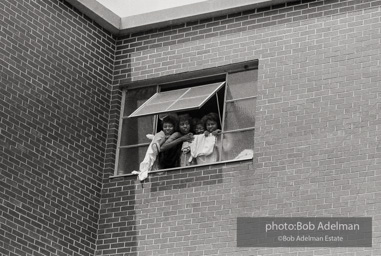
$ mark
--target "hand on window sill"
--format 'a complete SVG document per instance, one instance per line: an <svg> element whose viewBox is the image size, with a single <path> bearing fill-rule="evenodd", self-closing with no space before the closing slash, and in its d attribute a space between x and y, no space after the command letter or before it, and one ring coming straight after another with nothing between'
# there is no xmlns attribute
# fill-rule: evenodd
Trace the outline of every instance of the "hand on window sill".
<svg viewBox="0 0 381 256"><path fill-rule="evenodd" d="M211 133L213 136L217 136L221 134L221 130L219 129L218 129L214 131L210 133L211 132L205 131L204 134L206 137L210 135Z"/></svg>
<svg viewBox="0 0 381 256"><path fill-rule="evenodd" d="M217 136L221 134L221 131L222 130L218 129L214 131L213 130L212 135Z"/></svg>

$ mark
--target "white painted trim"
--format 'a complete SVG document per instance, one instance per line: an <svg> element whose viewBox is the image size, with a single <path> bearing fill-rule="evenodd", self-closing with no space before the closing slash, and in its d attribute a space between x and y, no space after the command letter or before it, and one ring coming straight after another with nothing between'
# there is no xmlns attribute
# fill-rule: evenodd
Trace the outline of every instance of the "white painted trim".
<svg viewBox="0 0 381 256"><path fill-rule="evenodd" d="M173 25L195 20L214 17L231 13L239 12L252 9L283 3L290 1L291 0L208 0L180 7L175 7L157 11L124 17L120 17L95 0L65 0L95 21L107 30L116 35L123 35L135 32Z"/></svg>
<svg viewBox="0 0 381 256"><path fill-rule="evenodd" d="M173 171L180 171L184 169L189 169L193 168L196 169L200 167L210 166L210 170L213 170L215 165L221 165L238 162L245 162L250 163L250 161L252 162L254 158L252 157L247 157L249 158L235 159L229 160L212 163L205 164L195 165L180 167L170 168L157 170L151 171L150 170L149 174L160 173L168 172ZM126 174L110 176L109 175L109 179L116 178L126 177L133 176L137 176L137 174L127 173Z"/></svg>

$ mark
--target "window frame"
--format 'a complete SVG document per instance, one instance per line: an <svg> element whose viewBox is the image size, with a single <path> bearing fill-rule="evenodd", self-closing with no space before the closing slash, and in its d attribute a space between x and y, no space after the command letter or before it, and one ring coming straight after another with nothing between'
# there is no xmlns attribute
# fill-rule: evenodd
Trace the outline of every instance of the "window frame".
<svg viewBox="0 0 381 256"><path fill-rule="evenodd" d="M117 145L115 157L114 175L109 178L128 176L135 176L135 174L128 173L118 174L121 150L127 148L138 148L144 146L148 146L150 142L134 144L132 145L121 145L121 141L123 130L123 123L124 119L129 118L127 114L124 116L127 91L132 90L141 89L149 87L155 87L156 93L160 92L162 88L168 86L167 89L173 84L190 83L194 84L198 81L203 84L207 83L211 80L220 79L226 83L223 85L224 95L223 104L224 108L221 117L221 130L223 131L221 135L221 141L226 133L233 133L251 130L255 133L255 121L253 127L250 127L225 131L224 127L226 115L227 103L248 99L257 98L257 87L255 94L256 95L234 99L227 99L228 81L230 74L246 71L254 70L258 70L258 60L253 60L212 68L206 69L198 71L194 71L144 80L141 80L124 84L119 86L122 91L122 98L120 112ZM214 163L202 164L187 166L163 169L152 171L152 173L157 172L170 171L188 168L195 168L203 166L207 166L232 162L246 161L253 160L253 155L251 158L241 159L234 159L219 161ZM158 123L158 116L156 113L153 117L153 124L152 131L156 130ZM219 159L222 159L222 150L219 150Z"/></svg>
<svg viewBox="0 0 381 256"><path fill-rule="evenodd" d="M224 87L226 83L226 81L222 82L219 82L197 86L192 86L184 88L174 90L170 90L162 92L157 92L146 101L128 116L127 118L133 118L151 115L155 115L173 112L182 112L186 110L189 111L199 109ZM148 107L154 105L160 106L163 102L157 102L158 97L160 101L161 95L171 95L172 93L181 91L181 95L176 97L175 99L163 101L170 104L166 109L156 110L151 110L147 112L146 108L150 108ZM215 87L212 91L206 94L201 95L194 97L186 97L187 93L192 93L192 88L194 92L195 91L200 88L207 88L209 87L211 88ZM198 102L198 104L193 103L193 105L186 106L174 108L173 106L179 102L187 99L191 99L200 98L203 100ZM159 84L160 88L164 85L160 85Z"/></svg>

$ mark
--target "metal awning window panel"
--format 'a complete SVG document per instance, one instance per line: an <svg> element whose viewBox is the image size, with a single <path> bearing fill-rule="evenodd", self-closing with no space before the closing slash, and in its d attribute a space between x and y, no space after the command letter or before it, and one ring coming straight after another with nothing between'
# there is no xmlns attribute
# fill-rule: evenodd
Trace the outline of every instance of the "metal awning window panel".
<svg viewBox="0 0 381 256"><path fill-rule="evenodd" d="M193 87L163 92L159 92L155 94L150 98L131 114L127 117L137 117L141 116L154 115L164 113L181 111L197 109L201 108L206 102L224 86L225 82L216 83Z"/></svg>

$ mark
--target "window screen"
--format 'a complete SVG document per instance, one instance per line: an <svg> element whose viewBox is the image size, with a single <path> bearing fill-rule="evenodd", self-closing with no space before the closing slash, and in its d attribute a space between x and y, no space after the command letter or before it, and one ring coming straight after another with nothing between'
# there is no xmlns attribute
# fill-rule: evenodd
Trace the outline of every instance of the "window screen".
<svg viewBox="0 0 381 256"><path fill-rule="evenodd" d="M189 110L199 108L203 106L218 90L222 88L225 83L217 83L194 87L187 88L164 92L157 93L148 100L140 107L128 117L135 117L140 116L157 114Z"/></svg>

